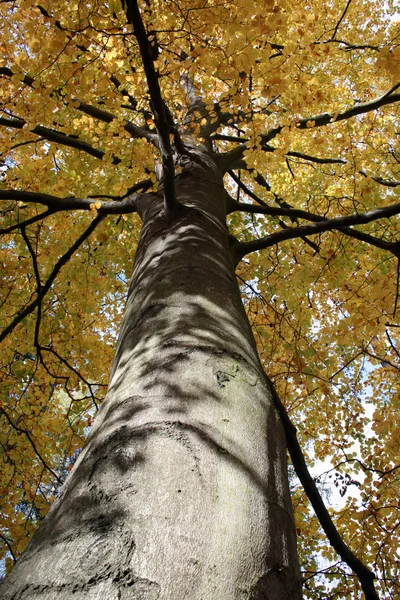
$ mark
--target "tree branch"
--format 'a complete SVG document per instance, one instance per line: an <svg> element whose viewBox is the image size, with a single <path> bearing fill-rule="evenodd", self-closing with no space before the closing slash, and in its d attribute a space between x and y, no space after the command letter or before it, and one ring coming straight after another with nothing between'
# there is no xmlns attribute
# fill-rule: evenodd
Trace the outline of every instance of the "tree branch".
<svg viewBox="0 0 400 600"><path fill-rule="evenodd" d="M233 170L229 170L228 172L230 176L241 189L251 198L260 205L264 207L266 211L270 208L265 201L260 198L237 177ZM240 210L247 210L243 207L251 206L255 209L259 208L253 205L249 205L244 203L240 203L235 201L231 197L231 202L228 203L227 210L227 214ZM257 210L250 210L247 212L257 212ZM269 214L269 212L265 212L264 214ZM280 213L276 215L281 216Z"/></svg>
<svg viewBox="0 0 400 600"><path fill-rule="evenodd" d="M29 132L54 143L61 145L74 148L84 152L98 159L102 160L106 154L103 150L98 149L86 142L81 140L77 137L71 136L53 129L52 129L39 125L32 128ZM0 117L0 125L11 128L18 129L22 129L26 124L26 120L19 118L14 118ZM121 159L115 156L114 156L111 163L116 165L120 163Z"/></svg>
<svg viewBox="0 0 400 600"><path fill-rule="evenodd" d="M371 179L377 183L386 187L396 188L396 187L400 186L400 182L399 181L391 180L386 180L380 177L375 176L371 176ZM368 178L368 175L363 171L359 171L359 174L363 175L364 177Z"/></svg>
<svg viewBox="0 0 400 600"><path fill-rule="evenodd" d="M294 157L302 159L311 162L319 164L343 164L341 165L351 164L347 160L338 158L322 157L317 157L299 152L295 151L288 151L285 156L288 157ZM359 170L358 173L366 178L370 177L372 180L381 185L394 188L399 186L400 182L395 180L386 180L381 177L377 176L369 176L364 170Z"/></svg>
<svg viewBox="0 0 400 600"><path fill-rule="evenodd" d="M317 157L295 151L290 151L286 153L286 156L299 158L305 160L316 163L321 164L348 164L347 160L336 158L331 158Z"/></svg>
<svg viewBox="0 0 400 600"><path fill-rule="evenodd" d="M353 0L348 0L348 1L344 10L341 16L334 29L334 31L331 37L331 40L335 40L334 39L337 33L341 23L343 20L349 8L352 1Z"/></svg>
<svg viewBox="0 0 400 600"><path fill-rule="evenodd" d="M128 214L136 211L137 201L140 194L132 194L120 201L96 201L95 203L93 198L83 198L69 197L63 198L43 193L18 190L0 190L0 201L8 201L13 200L40 204L46 206L49 210L45 215L59 211L74 210L96 210L98 214L104 216L108 214ZM12 227L20 227L21 224ZM40 219L34 217L35 221Z"/></svg>
<svg viewBox="0 0 400 600"><path fill-rule="evenodd" d="M40 294L41 287L42 287L40 275L38 266L37 257L34 251L31 243L26 233L25 226L21 226L21 233L32 259L33 268L36 280L37 294Z"/></svg>
<svg viewBox="0 0 400 600"><path fill-rule="evenodd" d="M271 207L265 204L261 207L245 203L237 203L231 198L229 205L229 213L239 210L251 213L262 214L273 216L287 216L293 221L299 218L317 223L328 222L331 219L302 210L289 207ZM350 227L341 227L337 230L348 236L359 240L384 250L393 253L397 258L399 250L397 242L388 242L370 234L353 229ZM292 228L293 232L296 229Z"/></svg>
<svg viewBox="0 0 400 600"><path fill-rule="evenodd" d="M336 528L318 490L314 480L308 470L303 453L297 439L296 430L289 417L272 383L265 374L266 382L271 392L275 406L279 414L285 433L288 448L295 471L301 482L308 498L321 525L331 545L343 560L354 572L357 576L364 592L366 600L379 600L373 581L375 577L374 573L357 558L343 540Z"/></svg>
<svg viewBox="0 0 400 600"><path fill-rule="evenodd" d="M191 123L193 113L198 113L203 118L207 120L207 126L201 128L203 135L209 139L210 135L218 125L218 120L212 125L209 113L206 108L206 105L202 98L199 94L193 81L187 74L181 75L181 82L186 92L189 102L189 106L183 122L185 126L189 127Z"/></svg>
<svg viewBox="0 0 400 600"><path fill-rule="evenodd" d="M117 118L114 114L76 99L72 98L77 104L75 108L80 111L95 119L102 121L109 124ZM156 136L146 127L141 127L135 124L131 121L125 119L124 122L123 129L129 133L134 138L143 138L153 143L154 143Z"/></svg>
<svg viewBox="0 0 400 600"><path fill-rule="evenodd" d="M2 539L5 543L7 546L8 550L10 553L14 562L14 564L17 560L17 559L13 551L11 543L6 537L1 534L0 535L0 539Z"/></svg>
<svg viewBox="0 0 400 600"><path fill-rule="evenodd" d="M55 265L50 275L44 285L42 285L35 299L24 308L20 310L16 316L12 321L0 334L0 342L2 342L15 328L24 318L33 312L48 292L61 269L66 264L76 251L95 229L105 216L97 215L92 221L90 225L72 245L64 255L62 255Z"/></svg>
<svg viewBox="0 0 400 600"><path fill-rule="evenodd" d="M313 235L322 232L333 230L341 230L346 227L368 223L383 218L387 218L400 213L400 202L383 208L373 210L363 213L329 219L318 217L318 221L311 225L303 225L287 229L277 232L265 237L247 242L238 242L236 245L236 255L238 261L247 254L254 251L261 250L279 243L285 240L292 239L306 235ZM384 242L384 250L390 250L396 257L400 257L400 244L397 242ZM363 233L351 229L352 236L364 241L368 241ZM297 216L298 211L293 210L292 214ZM350 234L345 229L342 233ZM319 219L325 219L320 222Z"/></svg>
<svg viewBox="0 0 400 600"><path fill-rule="evenodd" d="M242 144L227 152L218 155L219 164L223 172L227 171L231 174L232 168L241 169L248 169L243 159L243 155L247 147L242 142ZM343 165L350 164L347 160L339 158L329 157L318 157L300 152L296 151L288 151L284 156L297 158L318 164L339 164ZM386 180L378 176L369 176L365 171L361 170L357 172L364 177L369 177L377 183L386 187L396 188L400 185L400 181L392 180ZM277 149L270 145L268 145L263 148L265 152L273 152ZM231 141L239 141L244 142L246 138L231 138ZM258 174L255 180L259 183L260 174ZM269 192L271 187L264 185ZM217 139L216 135L211 139ZM232 136L220 136L229 138ZM247 194L251 197L251 194Z"/></svg>
<svg viewBox="0 0 400 600"><path fill-rule="evenodd" d="M229 171L229 175L234 179L240 189L266 209L258 212L269 215L269 206L251 190L237 177L233 171ZM227 215L238 210L244 210L243 206L254 206L243 203L239 203L229 196L229 201L227 204ZM319 249L317 245L304 236L300 238L317 253L319 253ZM258 173L259 182L270 191L270 186L262 176ZM279 223L282 228L286 229L289 227L280 219ZM290 213L289 217L293 222L297 222L297 217ZM275 200L279 203L277 196L275 194ZM276 215L275 216L287 216L285 215ZM253 207L257 209L259 207ZM253 212L251 209L249 212ZM283 207L284 211L285 207Z"/></svg>
<svg viewBox="0 0 400 600"><path fill-rule="evenodd" d="M114 114L94 106L88 104L76 98L71 98L70 101L74 103L74 107L75 109L88 115L95 119L99 120L106 123L110 123L117 118ZM125 120L123 127L133 138L143 138L154 143L156 135L150 131L148 127L141 127L128 120ZM27 87L32 87L35 80L34 78L24 74L22 81ZM14 74L10 68L4 66L0 68L0 75L4 75L11 78ZM116 78L112 76L110 79L112 83L120 85L120 84ZM52 97L56 92L52 92Z"/></svg>
<svg viewBox="0 0 400 600"><path fill-rule="evenodd" d="M218 166L222 173L235 169L247 169L247 166L243 158L244 153L247 149L247 145L243 143L230 150L216 155ZM270 147L272 152L274 149Z"/></svg>
<svg viewBox="0 0 400 600"><path fill-rule="evenodd" d="M36 455L42 463L45 468L52 474L59 484L62 484L62 480L58 476L52 468L48 465L39 452L28 430L22 428L15 424L10 417L3 407L0 407L0 413L4 415L11 427L17 431L26 435Z"/></svg>
<svg viewBox="0 0 400 600"><path fill-rule="evenodd" d="M157 75L154 65L153 53L141 16L138 5L136 0L124 0L123 4L125 9L128 22L134 27L134 34L137 40L145 72L151 100L151 105L159 140L159 146L161 154L163 175L164 200L166 214L172 212L177 205L175 186L175 169L170 139L170 127L164 101L162 97Z"/></svg>
<svg viewBox="0 0 400 600"><path fill-rule="evenodd" d="M310 129L327 125L352 118L360 114L364 114L380 108L386 105L398 102L400 101L400 94L392 94L393 87L390 91L375 99L365 103L359 103L348 109L338 114L330 113L326 113L301 119L296 122L296 128L301 129ZM284 126L278 126L261 136L261 141L266 150L269 150L268 142L277 136L282 130Z"/></svg>
<svg viewBox="0 0 400 600"><path fill-rule="evenodd" d="M7 228L0 229L0 235L4 234L8 234L17 229L21 229L41 220L42 220L56 212L55 210L50 210L50 209L43 212L31 218L16 224L12 225Z"/></svg>
<svg viewBox="0 0 400 600"><path fill-rule="evenodd" d="M104 384L91 383L87 381L79 371L74 367L55 350L51 347L42 346L36 338L35 345L37 349L39 358L41 362L48 372L50 373L45 364L42 354L44 351L52 354L57 357L57 359L76 375L86 386L88 388L91 399L97 411L99 410L99 406L96 398L91 387L96 386L103 386ZM53 377L57 377L56 376L52 374Z"/></svg>

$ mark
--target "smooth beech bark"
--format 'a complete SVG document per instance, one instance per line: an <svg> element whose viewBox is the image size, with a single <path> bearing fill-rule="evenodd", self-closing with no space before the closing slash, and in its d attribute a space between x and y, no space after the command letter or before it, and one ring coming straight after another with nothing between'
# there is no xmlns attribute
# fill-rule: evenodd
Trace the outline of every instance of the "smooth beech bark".
<svg viewBox="0 0 400 600"><path fill-rule="evenodd" d="M196 162L188 163L176 180L177 208L165 218L162 193L147 195L137 202L143 226L107 396L85 447L45 521L2 588L3 600L59 600L82 599L132 600L300 600L301 590L293 518L288 488L284 434L261 368L250 327L240 299L226 224L226 198L220 170L209 156L199 154Z"/></svg>

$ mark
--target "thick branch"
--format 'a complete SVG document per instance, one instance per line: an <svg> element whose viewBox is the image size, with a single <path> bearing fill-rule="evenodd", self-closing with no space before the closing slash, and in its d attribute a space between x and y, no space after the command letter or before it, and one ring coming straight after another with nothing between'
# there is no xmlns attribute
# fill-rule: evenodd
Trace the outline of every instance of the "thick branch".
<svg viewBox="0 0 400 600"><path fill-rule="evenodd" d="M134 26L134 33L137 39L149 90L151 101L152 111L154 115L156 129L158 133L162 162L165 209L167 213L173 211L177 204L175 188L175 172L174 163L170 139L170 128L167 114L164 102L162 97L157 74L154 65L152 48L149 42L141 16L138 5L136 0L125 0L124 3L128 22Z"/></svg>
<svg viewBox="0 0 400 600"><path fill-rule="evenodd" d="M257 206L250 204L237 202L228 195L227 214L237 211L248 212L254 214L264 214L276 217L287 216L295 223L299 218L318 223L320 222L329 221L329 219L303 210L295 209L289 206L271 207L260 198L237 177L233 171L229 171L229 174L245 193L262 206ZM370 234L353 229L350 227L342 227L338 230L348 236L369 244L392 253L397 257L399 250L398 245L393 242L388 242ZM267 181L259 173L256 178L257 182L269 191L271 189ZM301 239L311 246L316 252L317 250L309 239L301 235ZM289 228L285 225L285 229Z"/></svg>
<svg viewBox="0 0 400 600"><path fill-rule="evenodd" d="M257 200L264 203L261 207L250 204L236 202L230 198L229 209L229 213L234 212L237 210L247 212L254 214L264 214L275 217L282 216L287 216L293 221L299 218L317 223L328 222L331 219L302 210L289 207L270 207L260 199ZM338 230L348 236L359 240L384 250L391 252L397 257L399 252L399 248L397 242L389 242L375 236L347 227L340 227ZM249 190L251 194L249 194L253 199L257 198L253 191ZM243 189L247 194L247 187L243 185Z"/></svg>
<svg viewBox="0 0 400 600"><path fill-rule="evenodd" d="M390 180L386 180L380 177L375 176L371 176L371 179L375 182L386 187L396 188L396 187L400 186L400 181ZM369 176L363 171L359 171L360 174L367 178Z"/></svg>
<svg viewBox="0 0 400 600"><path fill-rule="evenodd" d="M324 157L318 157L310 155L295 151L288 151L285 156L288 157L295 157L306 161L315 163L320 164L343 164L341 165L351 164L347 160L338 158ZM381 177L377 176L370 176L371 179L377 183L384 186L394 188L400 186L400 181L392 180L386 180ZM357 172L364 177L368 179L369 175L363 170L361 170Z"/></svg>
<svg viewBox="0 0 400 600"><path fill-rule="evenodd" d="M231 174L232 169L247 169L247 165L243 159L244 152L247 148L243 143L229 151L218 155L219 164L224 173L227 171ZM332 157L319 157L296 151L288 151L285 155L286 157L297 158L306 161L318 164L336 164L347 165L352 163L344 159ZM369 176L375 182L386 187L396 188L400 185L400 181L394 180L387 180L378 176ZM263 149L267 152L273 152L277 149L270 145L266 145ZM244 142L246 138L231 138L230 141L239 141ZM361 170L357 172L364 177L369 177L365 171ZM258 179L261 175L257 175L256 181L259 183ZM270 192L270 187L263 186ZM217 136L213 136L213 139L217 139ZM230 136L219 136L229 138ZM247 194L251 197L253 195Z"/></svg>
<svg viewBox="0 0 400 600"><path fill-rule="evenodd" d="M340 230L344 227L348 227L368 223L383 218L387 218L400 213L400 203L362 213L329 219L314 223L313 225L303 225L283 230L272 234L263 238L246 242L238 242L236 246L236 255L238 261L247 254L254 251L261 250L279 243L285 240L292 239L306 235L312 235L326 231L335 230ZM400 245L396 242L391 243L387 242L385 249L390 250L395 256L400 257ZM355 237L363 232L355 232Z"/></svg>
<svg viewBox="0 0 400 600"><path fill-rule="evenodd" d="M295 123L298 129L309 129L323 126L352 118L358 115L370 112L388 104L392 104L400 101L400 94L396 94L390 93L394 88L380 97L365 103L360 103L338 114L326 113L301 119ZM277 136L282 130L284 126L279 126L272 129L261 137L262 144L269 150L268 142Z"/></svg>
<svg viewBox="0 0 400 600"><path fill-rule="evenodd" d="M193 81L187 74L183 74L181 78L181 82L183 85L187 95L189 102L189 106L184 122L185 125L189 125L191 120L191 115L194 113L198 113L201 117L206 119L208 123L208 127L202 129L203 132L206 128L207 134L205 135L209 136L216 126L210 127L210 116L206 108L206 105L202 98L199 94Z"/></svg>
<svg viewBox="0 0 400 600"><path fill-rule="evenodd" d="M230 170L237 169L247 169L247 166L243 158L245 152L247 148L246 144L242 143L231 150L215 155L218 162L219 169L224 173ZM271 152L273 150L271 146Z"/></svg>
<svg viewBox="0 0 400 600"><path fill-rule="evenodd" d="M60 145L75 148L101 160L103 159L106 153L99 149L95 148L88 143L79 139L78 137L70 136L58 131L39 125L31 129L30 133L40 136L42 138ZM15 118L0 117L0 125L11 128L22 129L26 124L25 119ZM112 162L114 164L119 164L122 160L114 155Z"/></svg>
<svg viewBox="0 0 400 600"><path fill-rule="evenodd" d="M114 114L99 108L77 100L73 99L71 100L76 102L76 109L90 116L95 119L102 121L106 123L110 123L117 118ZM131 121L124 120L123 129L129 133L134 138L144 138L153 143L156 135L145 127L140 127L136 125Z"/></svg>
<svg viewBox="0 0 400 600"><path fill-rule="evenodd" d="M275 405L280 416L285 433L288 448L295 471L301 482L308 498L323 529L331 545L340 556L345 563L352 569L359 579L361 585L365 595L366 600L379 600L373 581L375 576L353 553L343 540L336 528L324 503L314 480L308 470L305 459L297 439L296 430L289 417L271 381L266 377L267 382L272 394Z"/></svg>
<svg viewBox="0 0 400 600"><path fill-rule="evenodd" d="M321 157L317 157L295 151L290 151L286 153L286 156L299 158L305 160L316 163L321 164L347 164L347 160L337 158Z"/></svg>
<svg viewBox="0 0 400 600"><path fill-rule="evenodd" d="M13 200L40 204L46 206L52 212L71 210L96 210L99 215L116 214L126 214L136 212L138 194L131 195L120 201L96 201L95 203L93 198L80 198L70 197L62 198L48 194L18 190L0 190L0 200L7 201ZM36 216L33 220L38 220ZM14 227L20 227L19 224Z"/></svg>
<svg viewBox="0 0 400 600"><path fill-rule="evenodd" d="M117 118L114 114L94 106L75 98L71 98L70 101L74 103L74 107L75 109L88 115L95 119L99 120L106 123L110 123ZM134 138L144 138L153 143L156 136L146 127L141 127L136 125L130 121L124 120L123 128ZM0 67L0 75L4 75L11 78L14 74L10 68L3 66L5 67ZM21 82L31 88L35 80L31 77L25 74ZM111 77L111 82L119 82L115 77Z"/></svg>

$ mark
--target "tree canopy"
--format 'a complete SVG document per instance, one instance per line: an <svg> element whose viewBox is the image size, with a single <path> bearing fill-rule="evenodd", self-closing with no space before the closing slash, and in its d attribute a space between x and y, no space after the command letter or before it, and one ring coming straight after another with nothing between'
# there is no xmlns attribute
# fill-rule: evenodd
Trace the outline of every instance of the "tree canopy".
<svg viewBox="0 0 400 600"><path fill-rule="evenodd" d="M400 159L400 30L396 2L257 0L147 0L122 4L119 0L58 1L2 0L0 154L0 231L1 237L0 356L0 552L9 567L21 554L75 460L104 395L140 228L134 197L156 189L161 170L167 207L174 201L174 178L180 173L188 144L206 144L221 156L229 202L227 223L237 255L237 276L262 363L297 430L297 437L310 466L318 469L318 480L340 534L356 555L375 572L381 599L399 595L400 453L398 434L400 423L399 215ZM305 598L359 598L359 582L328 543L301 487L293 479L293 496Z"/></svg>

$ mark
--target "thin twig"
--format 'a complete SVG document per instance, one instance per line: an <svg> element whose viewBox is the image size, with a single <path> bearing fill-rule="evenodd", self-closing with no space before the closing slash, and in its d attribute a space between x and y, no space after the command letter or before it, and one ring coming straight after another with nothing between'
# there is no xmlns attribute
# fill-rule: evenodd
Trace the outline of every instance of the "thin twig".
<svg viewBox="0 0 400 600"><path fill-rule="evenodd" d="M62 481L55 472L46 462L39 452L30 434L27 430L20 427L14 423L8 414L3 407L0 407L0 413L4 415L9 423L11 427L17 431L26 435L35 453L46 469L51 473L58 483L62 484Z"/></svg>
<svg viewBox="0 0 400 600"><path fill-rule="evenodd" d="M332 34L331 40L335 40L334 39L337 33L341 23L343 20L349 8L352 1L353 0L348 0L347 4L341 16L334 29L333 36Z"/></svg>
<svg viewBox="0 0 400 600"><path fill-rule="evenodd" d="M8 234L17 229L25 228L30 225L34 223L42 220L51 215L57 211L48 209L48 210L43 212L20 223L17 223L6 228L0 229L0 234Z"/></svg>

